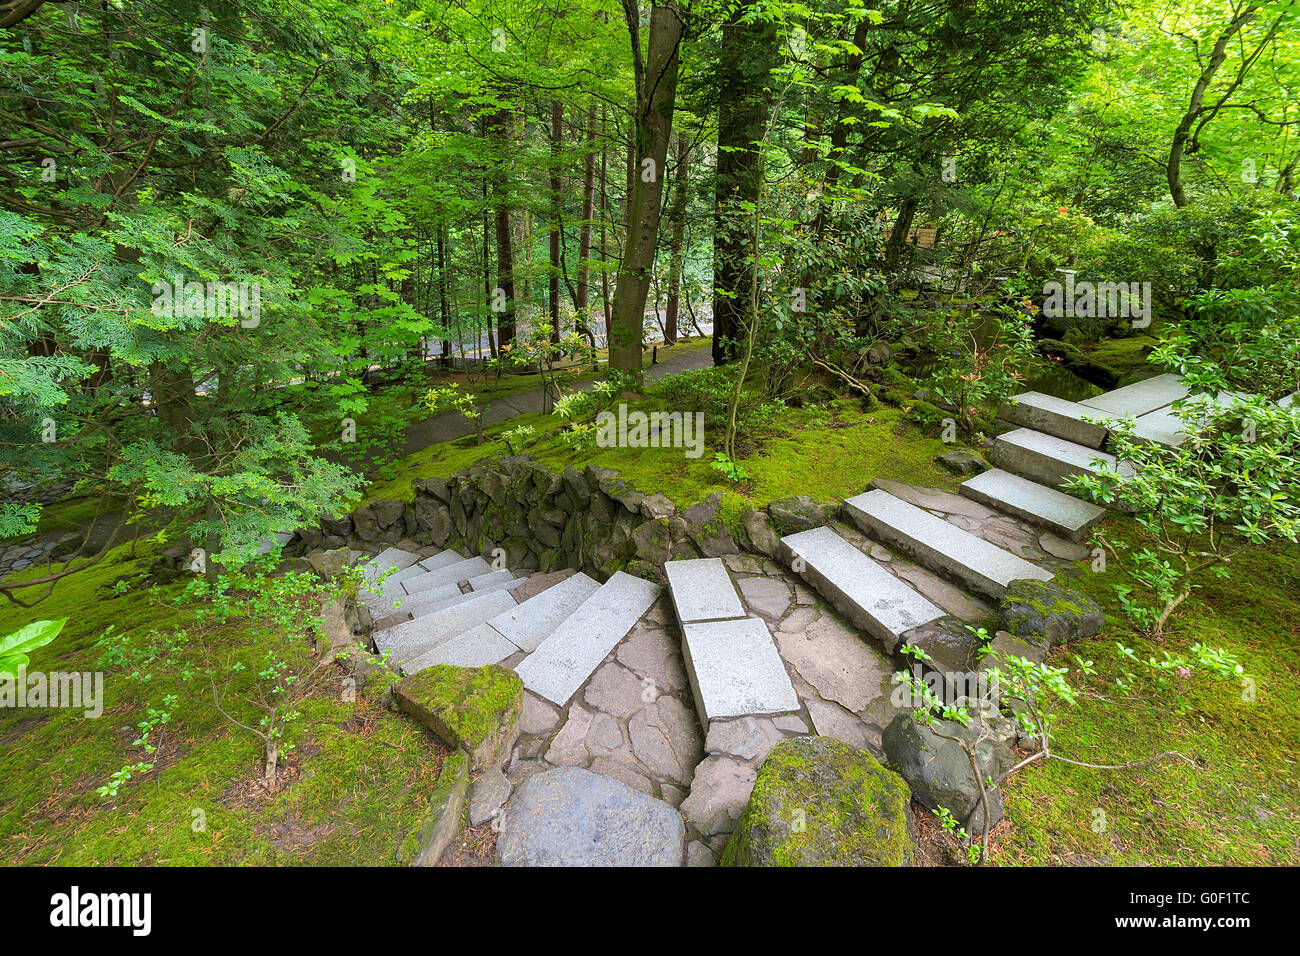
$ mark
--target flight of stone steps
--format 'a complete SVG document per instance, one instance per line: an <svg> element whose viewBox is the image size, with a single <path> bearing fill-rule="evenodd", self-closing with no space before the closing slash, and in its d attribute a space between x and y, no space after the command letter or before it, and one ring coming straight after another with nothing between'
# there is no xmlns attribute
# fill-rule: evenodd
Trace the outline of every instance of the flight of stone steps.
<svg viewBox="0 0 1300 956"><path fill-rule="evenodd" d="M363 591L361 597L375 621L371 636L377 651L389 653L389 662L408 675L438 664L472 667L503 663L513 667L529 690L562 707L657 599L660 586L619 571L602 585L583 573L533 574L493 568L481 556L465 557L452 549L425 556L391 546L365 564L365 578L373 582L389 571L378 593Z"/></svg>
<svg viewBox="0 0 1300 956"><path fill-rule="evenodd" d="M865 493L846 500L841 514L866 536L850 542L832 524L783 536L778 557L859 629L877 638L890 653L925 626L949 614L871 553L878 548L900 553L967 593L996 604L1013 580L1052 580L1053 572L928 509L905 499L907 487L880 481ZM1070 542L1081 542L1106 513L1104 508L1059 490L1066 478L1094 470L1101 463L1115 467L1115 458L1104 450L1110 433L1098 420L1128 415L1136 419L1138 437L1175 446L1183 440L1170 405L1188 394L1178 376L1162 375L1076 403L1037 393L1024 393L1002 410L1002 418L1020 427L998 438L990 454L997 467L965 481L958 491L971 501L1042 528ZM724 568L701 561L670 562L665 568L685 636L684 651L702 717L773 713L788 707L793 696L763 622L745 616ZM1217 401L1230 403L1237 396L1224 393ZM1120 461L1120 474L1132 469Z"/></svg>
<svg viewBox="0 0 1300 956"><path fill-rule="evenodd" d="M389 547L365 566L370 581L392 568L378 594L362 594L374 620L373 643L407 674L438 664L477 666L499 663L514 668L530 691L563 708L660 596L657 584L618 571L603 585L582 573L529 574L490 566L483 558L445 550L427 556ZM991 541L987 533L959 526L960 516L927 507L923 490L888 482L873 482L872 489L845 502L841 514L862 533L837 523L783 536L777 556L858 628L878 639L890 654L921 627L950 615L954 604L991 609L1016 579L1051 580L1054 572ZM1176 444L1169 404L1188 394L1176 376L1160 376L1077 403L1028 392L1002 410L1003 418L1020 427L998 438L989 455L999 466L965 481L958 491L986 516L1002 512L1075 543L1082 541L1106 510L1058 489L1065 478L1114 461L1103 449L1109 436L1105 426L1085 419L1128 414L1138 418L1139 434ZM700 721L797 712L801 703L766 622L748 612L724 563L716 558L669 561L663 566L683 638L682 652ZM904 555L948 592L948 598L930 583L926 596L891 553Z"/></svg>

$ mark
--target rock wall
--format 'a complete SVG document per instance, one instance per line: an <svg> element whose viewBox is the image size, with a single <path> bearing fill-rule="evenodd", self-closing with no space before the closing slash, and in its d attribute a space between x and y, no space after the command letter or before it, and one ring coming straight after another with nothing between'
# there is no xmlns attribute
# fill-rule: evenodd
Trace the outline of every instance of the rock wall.
<svg viewBox="0 0 1300 956"><path fill-rule="evenodd" d="M679 513L676 504L663 494L639 491L614 470L590 465L581 470L571 466L558 475L528 455L482 461L454 475L417 480L412 503L373 499L345 517L322 519L318 528L300 529L285 550L291 556L346 546L371 551L406 539L490 557L500 548L510 568L545 571L574 567L602 580L621 570L648 578L660 578L664 561L751 551L769 557L775 553L778 535L825 523L835 507L805 498L784 499L765 509L726 509L723 497L716 493Z"/></svg>

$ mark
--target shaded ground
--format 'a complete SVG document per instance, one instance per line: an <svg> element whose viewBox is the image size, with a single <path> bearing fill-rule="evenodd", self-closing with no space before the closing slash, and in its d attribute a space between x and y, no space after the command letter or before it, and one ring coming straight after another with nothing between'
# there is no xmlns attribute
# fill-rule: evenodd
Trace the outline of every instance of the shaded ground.
<svg viewBox="0 0 1300 956"><path fill-rule="evenodd" d="M405 434L405 442L401 455L411 455L431 445L460 438L474 433L473 427L456 412L446 412L417 422L408 427ZM665 348L663 360L644 369L644 377L647 382L655 382L668 375L712 366L712 356L706 340L695 340L670 348ZM486 427L523 415L538 414L544 411L543 390L539 387L492 400L484 409L482 424ZM589 390L597 379L573 384L576 390Z"/></svg>

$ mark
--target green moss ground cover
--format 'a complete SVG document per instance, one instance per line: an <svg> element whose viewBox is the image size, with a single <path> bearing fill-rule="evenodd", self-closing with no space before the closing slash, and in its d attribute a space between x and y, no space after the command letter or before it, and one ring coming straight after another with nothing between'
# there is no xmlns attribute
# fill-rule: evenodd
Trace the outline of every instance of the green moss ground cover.
<svg viewBox="0 0 1300 956"><path fill-rule="evenodd" d="M1010 827L999 832L992 862L1006 864L1251 865L1300 863L1300 779L1297 769L1300 736L1300 548L1290 545L1246 550L1234 562L1230 580L1210 580L1178 612L1159 646L1137 634L1122 616L1112 588L1120 573L1113 566L1104 573L1087 572L1075 586L1102 604L1108 618L1099 637L1054 652L1050 664L1074 667L1073 654L1095 661L1099 674L1084 685L1116 700L1111 704L1086 699L1059 720L1054 751L1089 763L1114 764L1146 760L1163 751L1176 750L1192 759L1194 766L1172 758L1146 769L1110 771L1085 769L1054 761L1022 771L1007 783L1004 800ZM1172 693L1150 704L1124 700L1111 683L1118 672L1116 641L1134 649L1140 657L1185 653L1197 641L1236 655L1254 682L1254 698L1234 681L1199 685L1187 695L1188 712L1178 713ZM1106 530L1111 537L1126 535L1122 518L1110 518Z"/></svg>
<svg viewBox="0 0 1300 956"><path fill-rule="evenodd" d="M415 723L384 711L373 698L344 701L339 678L327 671L286 738L293 747L278 791L269 795L254 785L261 768L261 741L230 724L210 706L201 680L185 681L170 667L151 667L149 680L130 680L130 664L106 669L103 716L88 720L79 709L0 709L0 861L8 863L86 865L392 864L408 827L424 809L445 749ZM149 595L136 590L115 596L106 586L135 567L125 544L95 567L60 585L49 599L32 609L0 607L0 635L38 619L69 617L68 625L53 643L34 652L29 670L92 671L104 651L94 643L110 625L138 646L152 633L192 623L192 609L179 606L180 582ZM236 621L211 636L213 649L255 665L268 646L268 637ZM178 698L149 758L132 744L147 707L163 708L168 694ZM156 768L123 783L115 797L101 798L96 792L119 768L147 758ZM277 649L296 661L311 653L302 641ZM137 548L138 556L149 559L158 546L149 543Z"/></svg>

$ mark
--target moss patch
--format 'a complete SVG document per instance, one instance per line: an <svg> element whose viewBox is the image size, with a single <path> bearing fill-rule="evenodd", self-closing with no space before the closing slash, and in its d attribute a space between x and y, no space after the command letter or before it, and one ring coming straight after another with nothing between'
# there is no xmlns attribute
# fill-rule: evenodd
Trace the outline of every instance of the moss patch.
<svg viewBox="0 0 1300 956"><path fill-rule="evenodd" d="M475 668L436 665L404 678L395 688L396 696L402 710L422 722L450 746L463 748L470 755L474 768L498 767L510 756L510 750L518 736L524 686L516 673L498 665Z"/></svg>
<svg viewBox="0 0 1300 956"><path fill-rule="evenodd" d="M1234 559L1230 580L1207 579L1171 620L1162 645L1145 639L1127 622L1111 585L1125 581L1114 562L1104 573L1087 572L1072 585L1101 604L1107 617L1103 632L1052 653L1047 663L1072 669L1071 681L1110 701L1086 697L1056 721L1054 751L1072 759L1105 765L1144 760L1173 749L1194 761L1168 760L1141 770L1100 771L1054 762L1020 771L1004 786L1004 810L1012 827L998 831L992 859L1001 864L1244 865L1300 864L1300 795L1295 758L1300 743L1300 547L1279 545L1249 549ZM1234 681L1192 681L1180 710L1172 692L1149 701L1132 700L1112 683L1120 673L1115 642L1133 648L1140 659L1164 653L1187 656L1197 642L1235 654L1253 681L1253 690ZM1137 545L1130 518L1116 515L1106 519L1107 537ZM1099 673L1092 679L1079 678L1076 657L1093 661ZM1104 829L1094 830L1098 809L1104 813Z"/></svg>
<svg viewBox="0 0 1300 956"><path fill-rule="evenodd" d="M31 621L68 616L69 622L55 641L33 653L31 671L104 671L103 715L95 720L69 709L3 709L0 718L0 860L45 865L393 865L402 836L423 811L446 749L418 725L386 711L372 698L344 699L338 673L328 671L317 692L304 701L285 743L292 745L279 790L269 795L256 786L262 755L261 742L227 722L211 705L206 684L163 667L151 668L142 680L130 680L131 662L98 667L103 650L94 644L110 624L139 647L193 621L193 606L177 602L183 582L152 590L111 590L113 580L137 572L136 559L148 563L161 545L142 540L133 558L128 544L112 550L101 563L59 584L50 598L32 608L0 607L0 635ZM157 752L148 759L134 745L136 722L169 695L177 696L170 721L156 734ZM214 645L256 663L271 645L235 622L213 635ZM123 766L146 758L156 767L123 783L115 797L103 799L94 791ZM312 653L306 642L289 642L277 649L299 661ZM251 676L246 672L231 682L236 695ZM31 589L17 593L27 601L37 597Z"/></svg>

